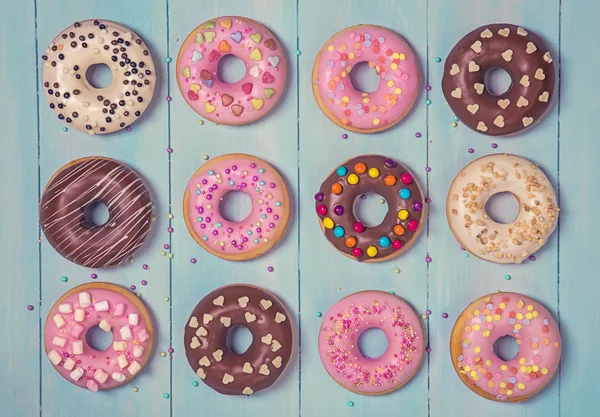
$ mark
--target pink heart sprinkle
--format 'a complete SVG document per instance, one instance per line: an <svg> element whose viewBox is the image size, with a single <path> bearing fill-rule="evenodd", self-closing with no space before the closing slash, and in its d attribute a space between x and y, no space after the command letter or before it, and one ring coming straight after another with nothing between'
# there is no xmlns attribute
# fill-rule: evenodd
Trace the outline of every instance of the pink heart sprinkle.
<svg viewBox="0 0 600 417"><path fill-rule="evenodd" d="M355 33L354 32L350 32L349 35L350 39L351 38L355 37Z"/></svg>
<svg viewBox="0 0 600 417"><path fill-rule="evenodd" d="M340 59L341 57L341 56L339 52L336 52L334 56L336 60L337 59Z"/></svg>
<svg viewBox="0 0 600 417"><path fill-rule="evenodd" d="M408 74L404 74L400 77L404 80L408 80L409 77Z"/></svg>

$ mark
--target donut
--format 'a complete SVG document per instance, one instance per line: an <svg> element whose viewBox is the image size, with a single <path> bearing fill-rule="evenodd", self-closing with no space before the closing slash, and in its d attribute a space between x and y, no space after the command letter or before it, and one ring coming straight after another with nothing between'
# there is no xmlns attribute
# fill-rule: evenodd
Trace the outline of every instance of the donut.
<svg viewBox="0 0 600 417"><path fill-rule="evenodd" d="M68 381L78 386L87 388L94 392L114 388L131 380L144 367L152 352L154 332L151 317L143 303L137 296L126 289L114 284L103 282L95 282L78 286L63 294L50 310L45 323L44 332L44 343L46 353L55 370ZM113 343L107 350L99 351L91 347L86 340L86 334L89 329L98 325L104 332L111 332L113 336Z"/></svg>
<svg viewBox="0 0 600 417"><path fill-rule="evenodd" d="M482 259L497 263L520 263L542 247L557 225L559 211L555 193L549 180L537 164L519 156L507 154L492 154L472 161L461 170L451 184L446 201L446 214L451 231L462 247L472 254ZM488 216L485 206L490 197L501 192L510 192L519 202L519 212L513 221L506 224L498 223Z"/></svg>
<svg viewBox="0 0 600 417"><path fill-rule="evenodd" d="M219 288L206 295L195 307L186 323L184 334L185 353L190 366L207 385L219 393L229 395L248 395L271 386L282 374L289 363L293 353L294 337L292 318L281 301L273 294L259 287L243 284L235 284ZM243 353L239 354L231 351L226 342L227 335L233 329L240 326L246 327L253 336L252 345Z"/></svg>
<svg viewBox="0 0 600 417"><path fill-rule="evenodd" d="M550 381L557 370L561 355L561 338L558 326L547 309L536 301L522 294L507 292L497 292L480 298L469 305L458 318L452 330L450 350L453 367L461 381L471 390L484 398L497 401L518 402L525 401L543 389ZM503 360L494 351L494 343L502 336L513 336L520 347L517 354L512 360Z"/></svg>
<svg viewBox="0 0 600 417"><path fill-rule="evenodd" d="M319 192L315 196L315 206L321 228L329 242L341 253L360 262L380 262L397 256L409 247L420 233L424 218L422 191L414 175L403 165L390 158L379 155L361 155L347 160L333 170L321 185ZM377 193L387 201L388 211L383 221L377 226L369 226L358 220L354 212L355 204L362 195L371 192Z"/></svg>
<svg viewBox="0 0 600 417"><path fill-rule="evenodd" d="M185 191L183 203L184 217L188 230L197 243L210 253L223 259L237 261L252 259L263 254L275 246L286 231L290 215L290 199L285 183L275 168L259 158L244 154L227 154L211 160L198 169L191 178ZM230 191L241 191L250 196L252 203L252 211L244 220L237 222L227 220L220 214L219 203L223 196Z"/></svg>
<svg viewBox="0 0 600 417"><path fill-rule="evenodd" d="M554 96L556 80L555 69L551 55L541 38L528 29L505 23L482 26L469 33L456 44L446 59L442 84L443 93L452 110L465 125L475 131L492 136L501 136L517 134L539 122L547 112ZM487 71L501 67L511 76L511 85L507 91L499 95L494 95L486 88L484 80Z"/></svg>
<svg viewBox="0 0 600 417"><path fill-rule="evenodd" d="M420 83L420 75L416 57L409 45L396 33L384 27L373 25L357 25L340 31L327 41L318 54L314 63L312 75L313 94L321 110L333 123L346 130L366 134L379 132L390 128L402 120L412 107L416 98ZM369 67L373 68L380 78L377 90L370 93L359 91L354 88L349 75L353 67L364 62L368 63Z"/></svg>
<svg viewBox="0 0 600 417"><path fill-rule="evenodd" d="M408 303L396 295L384 291L369 290L355 293L344 298L330 308L325 315L320 329L318 342L320 358L327 372L339 385L352 392L365 395L381 395L397 390L408 382L417 372L424 354L424 333L419 319ZM359 337L363 331L372 328L381 329L387 338L388 347L384 354L377 358L364 357L357 346Z"/></svg>
<svg viewBox="0 0 600 417"><path fill-rule="evenodd" d="M284 50L275 35L259 23L245 17L227 16L213 19L203 23L191 32L181 46L177 60L177 80L179 88L185 100L196 113L215 123L229 125L241 125L254 122L269 113L276 105L282 96L285 87L287 71L287 63ZM243 61L246 67L245 75L239 82L227 83L219 79L217 72L219 60L226 55L233 55Z"/></svg>
<svg viewBox="0 0 600 417"><path fill-rule="evenodd" d="M139 36L125 26L107 20L91 19L75 23L58 34L42 56L43 61L42 72L43 90L51 108L55 111L59 119L76 129L93 135L110 133L125 128L139 118L146 109L152 99L156 82L156 73L153 60L146 45ZM110 68L112 73L112 82L107 88L96 88L89 83L86 77L87 70L95 64L104 64Z"/></svg>
<svg viewBox="0 0 600 417"><path fill-rule="evenodd" d="M56 172L43 190L39 207L40 225L49 244L63 257L79 265L92 268L103 268L118 265L127 259L143 243L151 228L152 214L152 204L148 190L141 177L128 166L115 160L103 157L85 157L68 163ZM109 218L104 224L98 226L86 218L86 209L99 203L105 204L108 210Z"/></svg>

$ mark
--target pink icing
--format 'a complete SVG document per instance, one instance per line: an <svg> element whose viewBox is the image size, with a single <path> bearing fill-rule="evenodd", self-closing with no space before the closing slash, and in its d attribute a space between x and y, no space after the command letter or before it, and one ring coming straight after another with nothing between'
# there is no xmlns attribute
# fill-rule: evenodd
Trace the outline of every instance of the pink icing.
<svg viewBox="0 0 600 417"><path fill-rule="evenodd" d="M281 45L271 32L257 22L239 17L221 17L204 23L194 30L188 37L182 46L177 63L177 77L180 89L187 103L200 115L216 123L229 124L242 124L249 123L263 116L276 105L283 91L286 77L287 63ZM246 67L246 73L240 81L231 84L223 82L217 77L217 66L221 57L231 54L243 61Z"/></svg>
<svg viewBox="0 0 600 417"><path fill-rule="evenodd" d="M419 366L423 353L423 335L420 321L409 305L399 297L382 291L364 291L350 295L331 307L324 318L318 342L320 356L324 366L332 378L341 385L353 391L368 394L381 394L399 387L410 379ZM365 358L360 352L357 346L357 340L361 333L370 328L378 328L384 331L388 341L388 348L383 355L375 359Z"/></svg>
<svg viewBox="0 0 600 417"><path fill-rule="evenodd" d="M86 387L94 392L100 389L109 389L119 385L122 381L115 380L112 375L117 372L122 374L126 378L130 378L133 374L127 369L136 361L140 366L144 365L150 354L148 338L142 342L138 336L139 333L147 335L147 325L142 314L126 297L119 293L104 289L89 288L80 292L76 292L61 302L61 305L71 304L73 312L69 313L60 313L58 304L49 314L44 333L45 348L51 360L54 351L60 355L61 359L60 363L52 365L66 379L70 382L81 387ZM120 330L123 327L129 327L133 338L124 341L126 346L124 351L114 351L114 344L104 351L98 351L89 346L86 340L86 333L89 328L99 324L104 319L110 324L113 337L113 343L123 341ZM80 307L79 298L79 293L86 293L90 295L92 304L85 307ZM108 301L108 311L96 312L93 304L101 301ZM114 316L113 312L118 303L123 303L125 310L123 315L119 317ZM75 319L75 312L76 308L82 308L85 313L84 320L78 323ZM73 343L78 344L77 340L81 341L83 346L83 354L74 354ZM77 382L69 376L80 367L84 372ZM64 347L56 346L52 343L55 337L67 339ZM127 365L121 368L117 362L117 357L122 354L126 357ZM134 325L129 324L129 314L138 314L138 323ZM65 323L60 329L54 321L56 315L62 317ZM134 347L142 346L144 350L140 357L134 357ZM93 377L97 375L101 381L102 370L108 377L103 383ZM83 328L77 337L72 329ZM64 367L71 365L75 361L73 368L69 370ZM135 373L135 364L131 371Z"/></svg>
<svg viewBox="0 0 600 417"><path fill-rule="evenodd" d="M462 352L458 357L452 358L457 370L469 378L470 382L501 401L505 401L511 397L529 396L544 387L557 369L561 353L561 340L558 327L548 310L537 302L521 294L511 293L495 293L472 304L467 308L467 315L462 332ZM516 357L508 361L503 361L493 352L493 345L498 338L507 335L513 336L520 346Z"/></svg>
<svg viewBox="0 0 600 417"><path fill-rule="evenodd" d="M254 250L261 246L269 247L274 243L273 239L281 234L287 226L288 216L283 214L289 210L289 199L285 185L275 170L257 158L247 155L236 154L222 156L204 165L188 182L188 191L190 196L186 210L189 222L197 236L210 248L223 254L238 254ZM239 222L234 222L224 219L219 212L219 202L228 191L241 191L250 196L253 208L247 218Z"/></svg>
<svg viewBox="0 0 600 417"><path fill-rule="evenodd" d="M389 124L393 124L401 119L411 107L418 91L419 83L419 71L414 53L398 34L378 26L363 25L343 30L330 39L323 49L318 62L318 87L321 98L332 115L344 125L360 129L376 129ZM365 93L358 91L352 86L349 76L351 70L357 63L368 62L369 66L375 69L380 78L379 87L375 92Z"/></svg>

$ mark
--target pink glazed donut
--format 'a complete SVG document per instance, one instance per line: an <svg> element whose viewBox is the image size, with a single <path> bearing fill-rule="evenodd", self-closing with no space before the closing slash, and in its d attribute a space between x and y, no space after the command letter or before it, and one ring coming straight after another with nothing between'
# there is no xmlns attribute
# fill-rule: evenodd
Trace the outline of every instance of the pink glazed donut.
<svg viewBox="0 0 600 417"><path fill-rule="evenodd" d="M545 387L550 381L558 368L561 355L561 336L557 325L549 311L541 304L521 294L504 292L498 292L480 298L468 306L459 317L453 328L450 347L453 366L459 377L468 388L484 398L497 401L519 402L527 400ZM506 361L497 356L494 350L494 344L501 336L513 336L519 346L519 351L513 359Z"/></svg>
<svg viewBox="0 0 600 417"><path fill-rule="evenodd" d="M401 298L391 293L371 290L351 294L332 306L325 316L320 330L318 343L321 360L329 375L341 386L355 393L367 395L381 395L398 389L409 381L419 368L424 352L424 339L420 320L410 306ZM364 357L358 349L357 342L361 332L371 328L378 328L384 331L388 341L388 348L383 355L375 359Z"/></svg>
<svg viewBox="0 0 600 417"><path fill-rule="evenodd" d="M412 107L416 98L420 82L420 76L416 58L410 46L396 33L383 27L372 25L359 25L342 30L328 40L318 54L313 67L313 93L322 112L334 123L344 129L359 133L376 133L390 128L400 121ZM370 94L356 90L353 86L349 76L353 67L362 62L367 62L370 68L374 68L380 79L378 89Z"/></svg>
<svg viewBox="0 0 600 417"><path fill-rule="evenodd" d="M139 298L128 290L117 285L103 282L96 282L78 286L65 293L52 307L47 317L44 332L45 350L50 361L56 370L68 381L80 387L85 387L94 392L116 387L130 380L143 368L151 353L153 344L153 326L149 312ZM86 331L97 325L106 332L113 332L113 345L103 352L90 347L86 340Z"/></svg>
<svg viewBox="0 0 600 417"><path fill-rule="evenodd" d="M179 88L184 98L194 111L211 121L219 124L234 125L248 124L262 117L275 107L282 95L285 86L287 67L284 51L276 37L267 29L257 22L243 17L228 16L210 20L195 28L182 44L177 60L177 79ZM226 83L220 80L217 75L218 62L222 57L231 54L242 60L246 66L246 73L240 81L233 83Z"/></svg>
<svg viewBox="0 0 600 417"><path fill-rule="evenodd" d="M260 256L272 248L280 239L286 230L290 214L290 199L285 183L277 171L272 166L256 157L244 154L229 154L212 159L197 170L190 180L184 195L183 208L186 225L192 237L205 249L212 254L224 259L238 261L251 259ZM224 195L231 191L240 191L249 195L252 202L252 210L246 218L239 222L229 221L221 215L219 205Z"/></svg>

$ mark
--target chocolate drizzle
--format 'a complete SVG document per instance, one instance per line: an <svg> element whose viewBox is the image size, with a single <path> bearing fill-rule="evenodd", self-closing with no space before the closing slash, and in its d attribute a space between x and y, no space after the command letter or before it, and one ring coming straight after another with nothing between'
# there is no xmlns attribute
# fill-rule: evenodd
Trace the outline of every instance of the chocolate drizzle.
<svg viewBox="0 0 600 417"><path fill-rule="evenodd" d="M152 213L152 204L149 193L141 177L129 167L117 161L101 157L89 157L72 162L59 170L49 182L44 190L39 207L40 223L45 236L54 249L67 259L80 265L93 268L100 268L118 265L128 258L143 242L150 230ZM109 217L103 226L91 224L85 217L84 213L89 206L101 202L107 206Z"/></svg>

